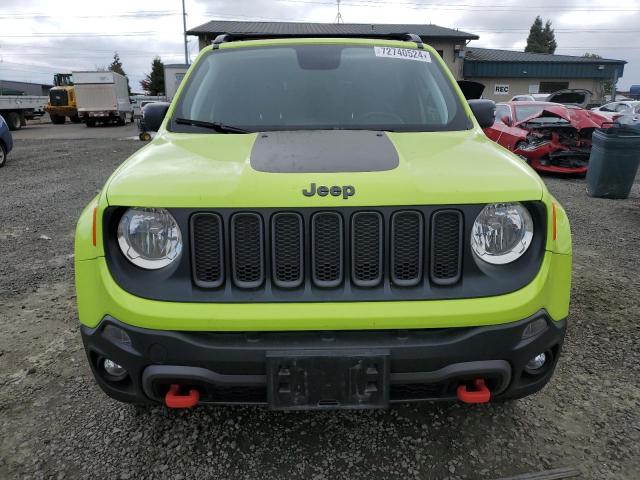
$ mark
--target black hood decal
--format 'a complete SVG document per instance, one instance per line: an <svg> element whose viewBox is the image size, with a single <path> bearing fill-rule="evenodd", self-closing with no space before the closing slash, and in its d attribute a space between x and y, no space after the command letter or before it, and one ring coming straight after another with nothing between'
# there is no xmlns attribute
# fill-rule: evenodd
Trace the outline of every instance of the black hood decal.
<svg viewBox="0 0 640 480"><path fill-rule="evenodd" d="M385 133L372 131L352 130L334 131L278 131L259 134L252 150L250 160L252 168L258 171L274 173L325 173L348 172L370 172L391 170L399 166L399 158L395 147Z"/></svg>

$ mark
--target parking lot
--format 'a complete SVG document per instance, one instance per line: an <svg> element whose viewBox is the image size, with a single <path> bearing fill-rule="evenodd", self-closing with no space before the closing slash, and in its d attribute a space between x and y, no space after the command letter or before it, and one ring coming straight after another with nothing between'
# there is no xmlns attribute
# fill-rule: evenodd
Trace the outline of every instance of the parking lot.
<svg viewBox="0 0 640 480"><path fill-rule="evenodd" d="M190 479L195 478L296 478L313 479L432 478L491 479L562 467L576 467L585 479L636 479L640 470L640 231L640 176L628 200L615 201L587 197L584 178L545 177L546 184L567 210L573 229L574 277L569 331L557 374L543 392L519 401L475 406L456 404L401 405L386 411L308 413L275 413L259 408L198 408L189 411L141 410L110 400L96 385L84 357L75 306L73 271L73 239L75 222L84 207L116 167L144 144L134 139L137 133L134 125L88 129L82 125L53 125L42 123L14 133L15 147L0 175L0 424L4 425L0 446L0 478Z"/></svg>

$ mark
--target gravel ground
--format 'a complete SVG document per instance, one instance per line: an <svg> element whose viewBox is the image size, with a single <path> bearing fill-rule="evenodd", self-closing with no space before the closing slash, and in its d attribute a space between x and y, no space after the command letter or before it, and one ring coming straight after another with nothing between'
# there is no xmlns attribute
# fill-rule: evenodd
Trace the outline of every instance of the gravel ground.
<svg viewBox="0 0 640 480"><path fill-rule="evenodd" d="M95 385L83 354L74 302L72 252L74 224L80 212L117 165L142 144L122 138L136 134L131 126L93 131L111 138L87 140L79 126L66 125L39 141L26 131L16 133L16 147L0 174L0 412L0 478L97 478L101 479L280 478L329 479L415 478L488 479L560 467L578 467L584 479L637 479L640 468L640 281L640 184L635 185L631 198L620 202L586 197L584 179L545 178L550 188L568 210L574 232L574 283L569 331L559 368L552 382L541 393L516 402L475 406L452 404L403 405L384 412L274 413L258 408L200 408L184 412L166 411L162 406L143 412L109 399Z"/></svg>

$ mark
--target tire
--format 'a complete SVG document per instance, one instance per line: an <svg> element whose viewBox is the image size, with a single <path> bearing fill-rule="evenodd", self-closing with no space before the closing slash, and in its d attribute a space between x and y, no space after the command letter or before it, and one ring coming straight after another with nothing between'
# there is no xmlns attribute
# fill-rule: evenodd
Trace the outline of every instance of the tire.
<svg viewBox="0 0 640 480"><path fill-rule="evenodd" d="M90 128L92 128L96 127L96 121L94 120L87 120L86 122L86 126Z"/></svg>
<svg viewBox="0 0 640 480"><path fill-rule="evenodd" d="M69 117L70 121L75 124L80 123L81 120L78 114Z"/></svg>
<svg viewBox="0 0 640 480"><path fill-rule="evenodd" d="M116 125L120 126L124 126L126 123L126 114L122 114L124 115L120 115L119 117L116 121Z"/></svg>
<svg viewBox="0 0 640 480"><path fill-rule="evenodd" d="M18 130L21 128L21 120L20 115L16 112L9 112L5 117L6 122L8 126L9 130L13 131Z"/></svg>
<svg viewBox="0 0 640 480"><path fill-rule="evenodd" d="M50 117L52 124L54 124L59 125L64 124L66 119L65 116L55 115L51 115L50 113Z"/></svg>
<svg viewBox="0 0 640 480"><path fill-rule="evenodd" d="M3 144L0 141L0 168L1 168L6 164L7 156L6 150Z"/></svg>

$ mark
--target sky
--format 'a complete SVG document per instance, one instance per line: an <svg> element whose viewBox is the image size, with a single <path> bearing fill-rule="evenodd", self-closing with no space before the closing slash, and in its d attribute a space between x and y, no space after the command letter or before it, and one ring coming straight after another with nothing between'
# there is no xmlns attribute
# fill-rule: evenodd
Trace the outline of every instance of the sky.
<svg viewBox="0 0 640 480"><path fill-rule="evenodd" d="M92 70L109 65L116 50L119 54L133 90L140 91L139 83L149 71L152 59L158 54L165 63L184 63L182 0L0 0L0 79L51 83L53 73L77 70ZM552 21L560 54L581 55L587 52L597 53L606 58L622 59L629 62L618 85L621 90L640 83L640 0L417 0L341 0L341 14L345 23L429 23L474 33L480 36L479 40L470 42L470 46L523 50L530 26L537 15ZM336 0L186 0L187 29L194 28L212 19L258 21L336 22ZM198 53L197 37L189 37L189 54L192 61Z"/></svg>

